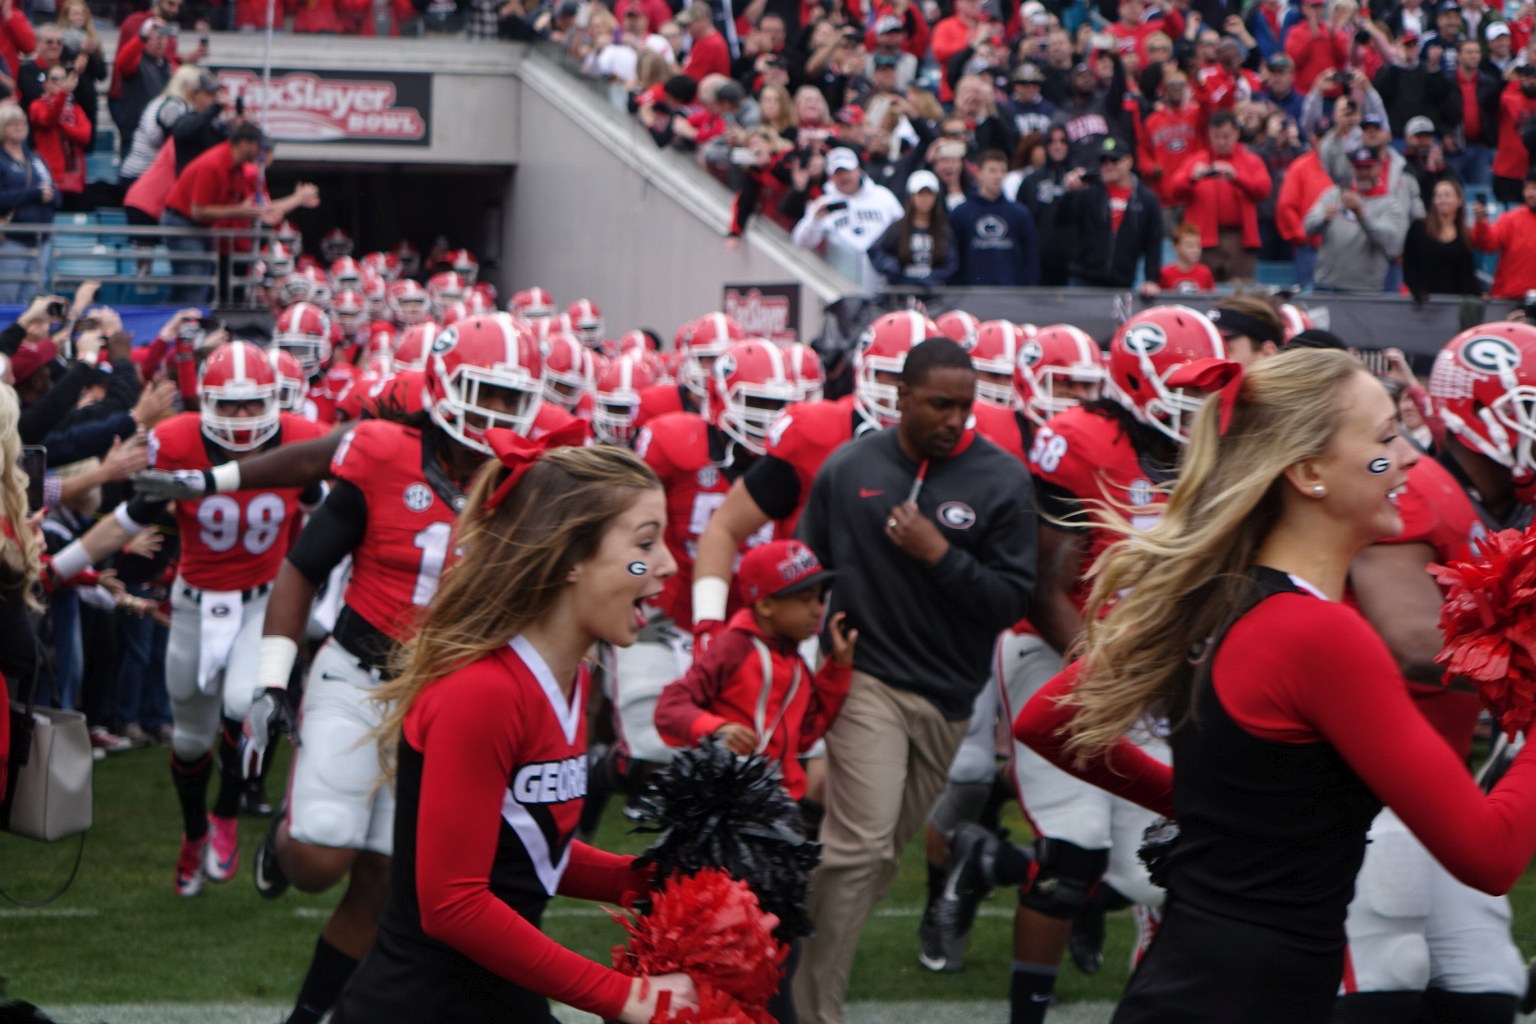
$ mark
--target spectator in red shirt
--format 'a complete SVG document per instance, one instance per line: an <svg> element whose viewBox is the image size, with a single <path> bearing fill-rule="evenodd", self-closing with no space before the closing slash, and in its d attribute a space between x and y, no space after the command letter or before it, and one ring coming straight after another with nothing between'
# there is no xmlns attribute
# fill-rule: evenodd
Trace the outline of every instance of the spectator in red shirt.
<svg viewBox="0 0 1536 1024"><path fill-rule="evenodd" d="M229 140L213 147L189 163L173 184L161 217L161 225L174 228L225 226L247 227L255 218L274 227L296 208L319 206L319 191L314 185L301 183L284 199L262 201L247 170L262 149L271 145L255 123L241 122L232 130ZM173 286L171 302L181 305L204 305L210 297L210 289L205 285L184 283ZM195 236L167 236L166 246L175 252L212 253L211 238ZM171 263L175 276L201 276L211 272L207 259Z"/></svg>
<svg viewBox="0 0 1536 1024"><path fill-rule="evenodd" d="M700 83L708 74L718 74L729 77L731 61L726 39L714 26L710 5L702 0L697 0L681 12L675 20L686 29L693 43L682 72Z"/></svg>
<svg viewBox="0 0 1536 1024"><path fill-rule="evenodd" d="M1493 298L1521 300L1527 292L1536 288L1536 167L1527 172L1522 188L1522 205L1506 210L1495 223L1489 221L1486 205L1480 200L1474 203L1474 221L1470 237L1473 247L1481 251L1497 253L1499 257L1490 294Z"/></svg>
<svg viewBox="0 0 1536 1024"><path fill-rule="evenodd" d="M1191 97L1186 76L1176 69L1165 73L1161 90L1162 98L1145 122L1139 137L1138 161L1144 182L1152 188L1165 208L1174 205L1169 186L1175 174L1198 148L1201 129L1202 111Z"/></svg>
<svg viewBox="0 0 1536 1024"><path fill-rule="evenodd" d="M33 147L49 168L64 209L81 209L86 180L85 167L85 149L91 138L91 125L84 113L74 102L73 93L78 84L78 73L56 63L46 74L44 95L33 101L29 109Z"/></svg>
<svg viewBox="0 0 1536 1024"><path fill-rule="evenodd" d="M3 0L0 4L0 55L5 61L3 73L8 76L14 74L19 67L22 55L34 52L37 47L35 34L24 10L12 0Z"/></svg>
<svg viewBox="0 0 1536 1024"><path fill-rule="evenodd" d="M1524 188L1522 184L1529 166L1529 153L1524 137L1527 131L1536 130L1536 79L1536 65L1525 64L1516 66L1514 78L1505 86L1499 102L1498 140L1493 162L1493 188L1496 198L1505 203L1516 203L1522 200Z"/></svg>
<svg viewBox="0 0 1536 1024"><path fill-rule="evenodd" d="M1285 52L1293 61L1296 71L1295 78L1297 88L1304 93L1310 90L1315 79L1326 69L1342 69L1348 62L1350 41L1324 22L1324 0L1305 0L1303 7L1304 20L1292 25L1285 37Z"/></svg>
<svg viewBox="0 0 1536 1024"><path fill-rule="evenodd" d="M645 13L647 30L650 33L658 33L663 25L672 18L672 11L664 0L620 0L616 12L621 21L629 9L639 9Z"/></svg>
<svg viewBox="0 0 1536 1024"><path fill-rule="evenodd" d="M1183 292L1193 291L1204 292L1214 291L1215 282L1210 268L1199 262L1202 250L1200 229L1192 224L1185 222L1178 225L1173 234L1176 261L1163 267L1159 275L1158 284L1161 290Z"/></svg>
<svg viewBox="0 0 1536 1024"><path fill-rule="evenodd" d="M931 48L934 59L941 70L948 68L952 58L961 51L974 47L983 36L979 29L987 19L983 11L982 0L954 0L954 14L937 22L933 27ZM953 100L953 93L946 76L941 76L939 98L947 104Z"/></svg>
<svg viewBox="0 0 1536 1024"><path fill-rule="evenodd" d="M1256 205L1270 194L1274 184L1262 159L1239 143L1240 132L1235 116L1222 110L1211 116L1208 131L1209 146L1193 155L1173 177L1170 186L1172 201L1186 204L1186 219L1201 229L1203 250L1202 261L1211 268L1217 281L1253 278L1260 240Z"/></svg>

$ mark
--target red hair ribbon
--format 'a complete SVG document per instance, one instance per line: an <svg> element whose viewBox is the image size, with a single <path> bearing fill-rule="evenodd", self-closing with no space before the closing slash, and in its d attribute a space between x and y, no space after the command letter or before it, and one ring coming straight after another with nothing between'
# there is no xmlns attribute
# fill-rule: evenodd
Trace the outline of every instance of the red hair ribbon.
<svg viewBox="0 0 1536 1024"><path fill-rule="evenodd" d="M1219 434L1223 436L1227 434L1234 408L1243 379L1242 365L1234 361L1216 358L1201 358L1174 369L1165 382L1170 387L1194 389L1220 398Z"/></svg>
<svg viewBox="0 0 1536 1024"><path fill-rule="evenodd" d="M521 479L546 452L554 448L583 445L586 438L586 424L578 419L546 434L538 440L531 440L508 428L492 428L485 432L486 440L496 458L511 471L498 486L484 505L485 513L494 510L508 497Z"/></svg>

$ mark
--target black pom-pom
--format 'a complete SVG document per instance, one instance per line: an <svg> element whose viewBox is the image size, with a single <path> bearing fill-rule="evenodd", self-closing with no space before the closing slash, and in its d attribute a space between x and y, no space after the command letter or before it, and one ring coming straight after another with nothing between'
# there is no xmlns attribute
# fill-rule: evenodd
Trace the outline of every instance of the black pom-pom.
<svg viewBox="0 0 1536 1024"><path fill-rule="evenodd" d="M654 775L629 812L639 833L660 833L657 839L639 859L639 866L657 865L659 876L692 875L704 868L719 868L749 885L763 909L781 920L774 936L783 942L812 932L804 900L810 873L819 860L820 846L806 837L799 807L783 788L777 763L764 755L738 756L710 736L700 746L678 752L668 767Z"/></svg>

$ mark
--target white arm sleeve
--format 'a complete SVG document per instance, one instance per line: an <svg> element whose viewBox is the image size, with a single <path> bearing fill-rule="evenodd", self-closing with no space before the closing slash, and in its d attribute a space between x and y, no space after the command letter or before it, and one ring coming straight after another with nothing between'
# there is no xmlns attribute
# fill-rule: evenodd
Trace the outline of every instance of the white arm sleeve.
<svg viewBox="0 0 1536 1024"><path fill-rule="evenodd" d="M693 615L695 622L704 621L725 621L729 594L729 580L715 576L703 576L695 579L692 593Z"/></svg>

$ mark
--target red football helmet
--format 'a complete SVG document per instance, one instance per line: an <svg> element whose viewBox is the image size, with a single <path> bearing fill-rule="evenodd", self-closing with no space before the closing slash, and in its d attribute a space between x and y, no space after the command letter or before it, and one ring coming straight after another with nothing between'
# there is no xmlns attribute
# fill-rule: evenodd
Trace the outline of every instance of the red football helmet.
<svg viewBox="0 0 1536 1024"><path fill-rule="evenodd" d="M301 260L301 265L280 286L281 298L285 299L285 306L298 302L308 302L317 306L323 310L328 310L332 301L332 294L327 276L318 267L311 265L304 265Z"/></svg>
<svg viewBox="0 0 1536 1024"><path fill-rule="evenodd" d="M855 404L862 416L882 427L891 426L900 418L897 406L898 391L894 380L882 381L878 375L900 376L907 354L913 346L930 337L940 336L941 332L935 323L920 312L908 310L886 314L873 321L860 336L854 359L855 389Z"/></svg>
<svg viewBox="0 0 1536 1024"><path fill-rule="evenodd" d="M284 219L274 231L274 240L286 246L291 255L296 259L303 251L303 242L302 235L290 221Z"/></svg>
<svg viewBox="0 0 1536 1024"><path fill-rule="evenodd" d="M975 342L970 350L971 362L977 372L976 399L1003 408L1013 408L1017 402L1012 382L1020 352L1035 333L1033 325L1022 326L1006 320L990 320L980 324L975 335Z"/></svg>
<svg viewBox="0 0 1536 1024"><path fill-rule="evenodd" d="M400 260L393 252L375 251L365 255L361 261L362 267L373 271L381 277L386 283L397 279L400 274Z"/></svg>
<svg viewBox="0 0 1536 1024"><path fill-rule="evenodd" d="M388 282L373 269L363 266L361 290L366 317L373 320L384 320L388 318Z"/></svg>
<svg viewBox="0 0 1536 1024"><path fill-rule="evenodd" d="M282 242L274 241L266 247L263 256L269 273L273 280L280 281L294 272L296 266L293 252Z"/></svg>
<svg viewBox="0 0 1536 1024"><path fill-rule="evenodd" d="M337 227L332 229L322 237L321 246L321 254L329 263L351 255L354 248L353 240L343 229Z"/></svg>
<svg viewBox="0 0 1536 1024"><path fill-rule="evenodd" d="M404 278L413 277L420 269L421 259L419 251L407 240L401 240L390 252L396 259L398 267L398 277Z"/></svg>
<svg viewBox="0 0 1536 1024"><path fill-rule="evenodd" d="M1283 324L1283 336L1286 342L1303 330L1311 329L1315 326L1309 315L1305 311L1291 303L1286 303L1279 306L1277 310Z"/></svg>
<svg viewBox="0 0 1536 1024"><path fill-rule="evenodd" d="M319 307L307 302L299 302L284 310L277 318L274 337L275 345L295 357L307 380L316 377L331 355L331 324L329 318Z"/></svg>
<svg viewBox="0 0 1536 1024"><path fill-rule="evenodd" d="M387 376L393 371L394 361L394 354L399 342L398 332L389 324L375 320L371 325L365 342L361 365L367 370L382 376Z"/></svg>
<svg viewBox="0 0 1536 1024"><path fill-rule="evenodd" d="M708 417L722 432L754 454L765 454L769 428L786 407L800 398L802 382L793 372L784 352L771 342L761 339L750 339L730 345L726 352L715 359L710 371Z"/></svg>
<svg viewBox="0 0 1536 1024"><path fill-rule="evenodd" d="M498 292L494 284L487 281L476 280L471 289L471 295L472 301L480 303L478 308L486 312L493 312L498 310Z"/></svg>
<svg viewBox="0 0 1536 1024"><path fill-rule="evenodd" d="M796 342L783 346L782 350L792 378L798 382L800 395L795 401L800 402L821 401L825 385L825 372L820 357L810 346Z"/></svg>
<svg viewBox="0 0 1536 1024"><path fill-rule="evenodd" d="M399 335L393 354L394 364L397 369L413 371L425 370L428 353L439 328L435 322L429 320L405 328Z"/></svg>
<svg viewBox="0 0 1536 1024"><path fill-rule="evenodd" d="M476 282L478 273L478 263L473 254L469 250L460 248L448 251L439 258L439 265L457 273L467 286L472 286Z"/></svg>
<svg viewBox="0 0 1536 1024"><path fill-rule="evenodd" d="M553 332L540 344L544 363L543 386L544 399L573 412L582 398L593 390L597 373L593 353L572 336L563 332Z"/></svg>
<svg viewBox="0 0 1536 1024"><path fill-rule="evenodd" d="M706 398L712 363L736 342L745 340L747 336L744 328L734 319L721 312L712 312L699 317L687 325L681 335L681 349L683 356L679 371L679 380L701 405Z"/></svg>
<svg viewBox="0 0 1536 1024"><path fill-rule="evenodd" d="M460 276L452 271L443 271L429 277L426 288L434 312L441 318L441 314L452 304L462 302L468 288Z"/></svg>
<svg viewBox="0 0 1536 1024"><path fill-rule="evenodd" d="M1132 316L1117 330L1109 346L1110 378L1120 400L1135 417L1182 444L1187 438L1189 419L1201 406L1205 396L1186 394L1182 388L1167 388L1165 381L1175 368L1200 358L1225 358L1225 344L1213 323L1201 313L1181 305L1155 306Z"/></svg>
<svg viewBox="0 0 1536 1024"><path fill-rule="evenodd" d="M276 436L280 428L277 379L267 355L253 343L232 341L214 349L202 366L199 381L199 402L202 433L211 441L231 451L247 451L260 447ZM245 411L254 405L256 411Z"/></svg>
<svg viewBox="0 0 1536 1024"><path fill-rule="evenodd" d="M426 291L419 283L409 279L403 279L390 283L388 290L388 305L391 318L401 327L424 323L430 318L430 301Z"/></svg>
<svg viewBox="0 0 1536 1024"><path fill-rule="evenodd" d="M1041 328L1020 350L1014 373L1014 389L1027 417L1037 425L1043 425L1052 416L1069 408L1098 397L1106 376L1101 350L1087 333L1072 325L1056 324Z"/></svg>
<svg viewBox="0 0 1536 1024"><path fill-rule="evenodd" d="M966 311L957 309L940 314L934 321L940 334L951 339L968 351L974 347L981 323L978 318Z"/></svg>
<svg viewBox="0 0 1536 1024"><path fill-rule="evenodd" d="M354 259L349 256L335 260L329 267L329 283L333 293L338 293L344 290L354 290L361 291L362 281L362 266Z"/></svg>
<svg viewBox="0 0 1536 1024"><path fill-rule="evenodd" d="M302 411L308 390L308 383L299 362L287 351L275 347L267 350L267 356L275 377L278 406L281 410L297 413Z"/></svg>
<svg viewBox="0 0 1536 1024"><path fill-rule="evenodd" d="M1536 325L1502 321L1484 324L1458 334L1438 353L1429 379L1428 392L1448 432L1467 447L1516 472L1518 482L1536 471L1536 340Z"/></svg>
<svg viewBox="0 0 1536 1024"><path fill-rule="evenodd" d="M598 377L595 388L592 423L594 434L604 443L627 446L631 444L637 431L636 422L640 405L640 391L656 383L655 373L645 359L632 356L623 356L607 365Z"/></svg>
<svg viewBox="0 0 1536 1024"><path fill-rule="evenodd" d="M509 311L527 320L544 319L554 316L554 305L552 297L545 289L535 286L515 293L512 297Z"/></svg>
<svg viewBox="0 0 1536 1024"><path fill-rule="evenodd" d="M331 310L333 318L347 336L352 336L362 327L367 318L365 299L361 292L354 289L347 289L338 292L333 300Z"/></svg>
<svg viewBox="0 0 1536 1024"><path fill-rule="evenodd" d="M601 309L589 299L579 299L569 304L565 312L569 331L587 347L596 347L601 340L604 328L603 315Z"/></svg>
<svg viewBox="0 0 1536 1024"><path fill-rule="evenodd" d="M485 430L501 426L527 436L542 402L542 360L532 336L507 314L499 313L469 318L441 331L433 341L428 355L427 394L429 415L440 427L463 444L485 454L492 454L485 440Z"/></svg>
<svg viewBox="0 0 1536 1024"><path fill-rule="evenodd" d="M442 327L449 326L472 315L467 305L463 301L448 304L436 312L436 319Z"/></svg>
<svg viewBox="0 0 1536 1024"><path fill-rule="evenodd" d="M616 350L620 356L639 351L656 351L657 347L655 339L644 331L636 329L624 332L616 341Z"/></svg>

